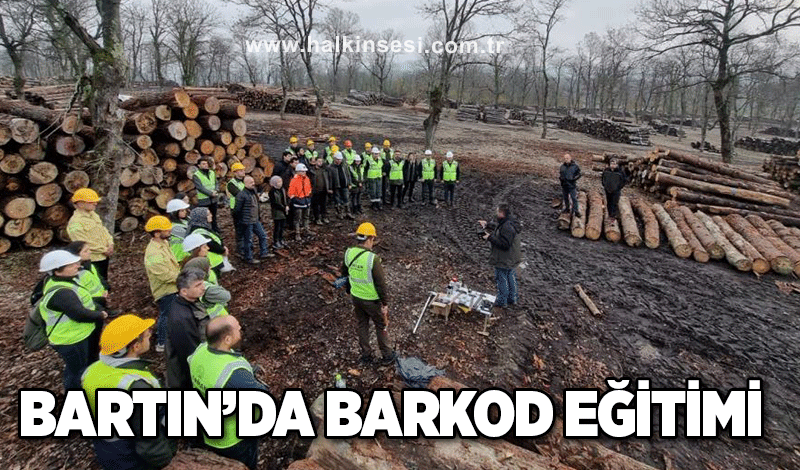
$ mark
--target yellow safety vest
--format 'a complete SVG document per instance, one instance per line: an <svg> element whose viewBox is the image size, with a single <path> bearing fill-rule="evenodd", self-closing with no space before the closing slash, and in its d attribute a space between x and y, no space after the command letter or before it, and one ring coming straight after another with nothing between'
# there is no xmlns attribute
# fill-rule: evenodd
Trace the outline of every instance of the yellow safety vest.
<svg viewBox="0 0 800 470"><path fill-rule="evenodd" d="M389 180L395 181L399 180L403 181L403 170L405 161L402 160L398 162L391 160L390 163L390 167Z"/></svg>
<svg viewBox="0 0 800 470"><path fill-rule="evenodd" d="M426 159L428 158L422 160L422 181L430 180L434 180L435 178L436 161L433 159Z"/></svg>
<svg viewBox="0 0 800 470"><path fill-rule="evenodd" d="M82 377L82 386L93 414L96 416L96 390L113 388L114 389L129 390L135 381L142 380L148 383L152 388L156 389L161 388L159 381L151 372L145 370L135 369L127 369L123 367L118 368L106 364L101 361L96 361L87 368Z"/></svg>
<svg viewBox="0 0 800 470"><path fill-rule="evenodd" d="M226 304L208 302L205 298L205 295L201 299L202 304L206 307L206 312L211 319L215 318L219 316L224 316L229 314L226 308ZM217 285L216 282L212 282L208 281L204 281L205 289L211 286ZM210 270L210 274L214 272Z"/></svg>
<svg viewBox="0 0 800 470"><path fill-rule="evenodd" d="M382 177L382 172L383 162L381 158L376 159L370 155L367 161L369 164L369 168L367 174L367 179L377 179Z"/></svg>
<svg viewBox="0 0 800 470"><path fill-rule="evenodd" d="M375 287L372 272L375 258L375 254L361 247L350 247L345 253L344 257L345 265L348 266L348 272L350 287L350 293L353 297L370 301L378 300L379 296ZM361 253L366 251L363 255Z"/></svg>
<svg viewBox="0 0 800 470"><path fill-rule="evenodd" d="M442 164L443 175L442 180L446 182L452 182L456 181L458 162L454 161L451 163L445 160Z"/></svg>
<svg viewBox="0 0 800 470"><path fill-rule="evenodd" d="M234 184L234 186L238 188L240 192L242 190L243 190L245 186L243 180L240 180L236 178L233 178L230 182ZM229 199L230 209L233 209L235 206L235 196L234 196L229 193Z"/></svg>
<svg viewBox="0 0 800 470"><path fill-rule="evenodd" d="M208 172L208 176L205 175L202 170L197 170L193 175L197 176L204 188L205 188L212 192L216 190L216 172L210 169ZM204 200L209 198L209 196L199 191L197 191L198 200Z"/></svg>
<svg viewBox="0 0 800 470"><path fill-rule="evenodd" d="M46 330L50 344L55 345L70 345L75 344L87 338L96 329L96 324L92 322L78 322L71 319L63 312L48 308L48 304L56 292L62 289L71 290L77 294L83 306L87 309L94 310L96 306L90 292L75 282L70 282L58 280L51 280L46 284L44 294L39 304L39 312L46 325Z"/></svg>

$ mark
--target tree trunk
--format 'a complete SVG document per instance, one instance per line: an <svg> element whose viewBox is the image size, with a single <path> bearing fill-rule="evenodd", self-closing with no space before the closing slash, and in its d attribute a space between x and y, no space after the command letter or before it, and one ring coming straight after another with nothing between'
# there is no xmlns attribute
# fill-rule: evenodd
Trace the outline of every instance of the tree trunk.
<svg viewBox="0 0 800 470"><path fill-rule="evenodd" d="M784 198L767 194L760 192L747 190L721 185L683 178L663 173L658 173L655 178L655 182L670 185L679 186L703 192L708 192L721 195L734 197L745 200L757 202L765 204L782 206L787 208L791 206L791 200Z"/></svg>
<svg viewBox="0 0 800 470"><path fill-rule="evenodd" d="M767 185L775 185L774 181L740 169L734 166L724 163L718 162L673 150L669 150L664 157L654 157L669 160L673 160L716 173L730 177Z"/></svg>
<svg viewBox="0 0 800 470"><path fill-rule="evenodd" d="M35 185L45 185L55 180L58 175L58 169L55 164L48 162L40 162L31 166L28 171L28 180Z"/></svg>
<svg viewBox="0 0 800 470"><path fill-rule="evenodd" d="M794 266L790 259L783 254L768 240L759 233L758 229L743 217L737 214L730 214L724 218L731 227L735 230L751 244L770 264L772 270L780 274L787 275L794 271Z"/></svg>
<svg viewBox="0 0 800 470"><path fill-rule="evenodd" d="M773 230L770 225L757 215L748 215L745 219L753 225L765 239L769 241L780 253L791 261L795 275L800 276L800 254L780 238Z"/></svg>
<svg viewBox="0 0 800 470"><path fill-rule="evenodd" d="M726 259L730 265L734 266L737 270L745 272L753 269L753 263L749 258L736 249L732 243L728 240L720 228L709 216L699 210L694 215L697 220L702 224L712 237L715 243L723 252Z"/></svg>
<svg viewBox="0 0 800 470"><path fill-rule="evenodd" d="M630 201L627 196L621 196L618 204L621 223L625 241L628 246L637 247L642 244L642 238L639 231L633 211Z"/></svg>
<svg viewBox="0 0 800 470"><path fill-rule="evenodd" d="M608 213L607 202L604 201L604 230L605 238L613 243L618 243L622 239L622 235L620 229L618 221L616 219L612 220Z"/></svg>
<svg viewBox="0 0 800 470"><path fill-rule="evenodd" d="M756 248L741 235L733 229L723 217L719 216L714 216L710 218L719 227L721 231L735 248L750 260L753 272L757 274L766 274L771 268L770 264L766 259Z"/></svg>
<svg viewBox="0 0 800 470"><path fill-rule="evenodd" d="M700 263L708 263L710 256L694 233L692 229L687 222L678 205L669 205L666 210L673 220L683 236L691 248L693 258Z"/></svg>
<svg viewBox="0 0 800 470"><path fill-rule="evenodd" d="M584 211L588 213L585 234L586 238L593 240L598 240L602 233L603 227L604 209L603 198L598 191L593 190L588 193L588 203Z"/></svg>
<svg viewBox="0 0 800 470"><path fill-rule="evenodd" d="M0 201L0 208L2 208L3 214L10 219L23 219L31 217L34 213L36 206L35 199L25 196L13 196Z"/></svg>
<svg viewBox="0 0 800 470"><path fill-rule="evenodd" d="M33 219L29 217L25 218L8 220L5 224L3 228L4 234L9 237L13 238L20 237L26 234L31 228L33 224Z"/></svg>
<svg viewBox="0 0 800 470"><path fill-rule="evenodd" d="M125 101L120 104L119 108L127 110L134 110L162 105L168 102L171 106L181 108L188 106L192 103L191 98L188 93L181 89L173 89L172 91L151 93L149 94L142 94Z"/></svg>
<svg viewBox="0 0 800 470"><path fill-rule="evenodd" d="M767 222L774 231L783 241L794 249L800 252L800 236L796 235L791 229L785 226L778 221L773 219L774 220L768 220Z"/></svg>
<svg viewBox="0 0 800 470"><path fill-rule="evenodd" d="M725 253L722 247L717 242L715 238L707 228L689 208L685 206L678 206L681 212L685 221L704 248L713 259L721 259L725 257Z"/></svg>
<svg viewBox="0 0 800 470"><path fill-rule="evenodd" d="M683 258L687 258L692 255L692 248L682 234L676 223L667 212L660 204L653 204L652 209L667 237L673 250L678 257Z"/></svg>
<svg viewBox="0 0 800 470"><path fill-rule="evenodd" d="M50 184L45 184L37 188L35 192L35 198L38 206L48 208L54 206L61 198L63 191L60 185L56 183L48 183Z"/></svg>
<svg viewBox="0 0 800 470"><path fill-rule="evenodd" d="M581 213L581 217L573 217L571 224L571 235L576 238L584 238L586 231L587 209L586 211L587 203L587 194L583 191L578 192L578 201L579 207L583 207L584 209Z"/></svg>

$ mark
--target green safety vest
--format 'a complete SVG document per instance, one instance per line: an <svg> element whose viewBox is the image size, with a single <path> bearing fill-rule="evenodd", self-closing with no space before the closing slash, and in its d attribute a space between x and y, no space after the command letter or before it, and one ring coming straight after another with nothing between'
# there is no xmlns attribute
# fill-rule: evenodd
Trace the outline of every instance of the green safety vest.
<svg viewBox="0 0 800 470"><path fill-rule="evenodd" d="M92 264L89 269L82 269L77 276L77 281L79 285L87 290L92 297L102 297L107 292L94 265Z"/></svg>
<svg viewBox="0 0 800 470"><path fill-rule="evenodd" d="M348 165L352 165L353 162L356 155L356 152L352 149L346 149L342 151L344 158L345 156L345 161Z"/></svg>
<svg viewBox="0 0 800 470"><path fill-rule="evenodd" d="M191 255L182 249L182 244L185 237L182 237L175 234L174 229L172 233L169 240L170 249L175 257L177 262L180 263L184 259ZM173 229L177 226L183 227L188 231L188 223L185 221L181 221L173 223Z"/></svg>
<svg viewBox="0 0 800 470"><path fill-rule="evenodd" d="M44 295L39 304L39 312L46 325L46 330L49 334L48 340L53 345L70 345L75 344L87 338L94 330L96 326L94 322L76 322L60 311L53 310L48 307L48 303L56 292L61 289L69 289L77 294L83 306L87 309L92 310L96 308L92 296L88 290L74 282L70 282L50 279L45 285Z"/></svg>
<svg viewBox="0 0 800 470"><path fill-rule="evenodd" d="M388 151L384 149L381 150L380 155L382 160L392 160L394 155L394 149L390 148Z"/></svg>
<svg viewBox="0 0 800 470"><path fill-rule="evenodd" d="M217 303L211 303L206 301L204 297L200 299L203 304L206 308L206 312L211 319L215 318L219 316L224 316L229 314L227 310L225 304ZM212 282L207 280L204 283L206 289L211 286L217 285L216 282ZM211 270L210 273L214 273Z"/></svg>
<svg viewBox="0 0 800 470"><path fill-rule="evenodd" d="M240 192L245 186L243 180L238 180L237 178L233 178L230 182L232 182L236 188L237 187ZM230 209L233 209L235 206L235 196L229 194L229 197Z"/></svg>
<svg viewBox="0 0 800 470"><path fill-rule="evenodd" d="M293 149L290 145L285 151L287 151L293 154L293 155L297 155L298 149L299 151L299 147L298 145L297 149Z"/></svg>
<svg viewBox="0 0 800 470"><path fill-rule="evenodd" d="M426 159L428 158L422 160L422 181L430 180L434 180L435 178L436 161L433 159Z"/></svg>
<svg viewBox="0 0 800 470"><path fill-rule="evenodd" d="M391 160L390 163L390 167L389 180L394 181L403 180L403 170L405 161L402 160L398 162Z"/></svg>
<svg viewBox="0 0 800 470"><path fill-rule="evenodd" d="M211 283L217 285L219 284L216 272L212 269L210 269L208 273L207 280Z"/></svg>
<svg viewBox="0 0 800 470"><path fill-rule="evenodd" d="M155 389L161 388L159 381L151 372L145 370L133 369L119 368L108 365L100 361L96 361L87 368L82 377L82 386L93 414L96 416L96 391L100 389L113 389L130 390L133 383L139 380L143 380Z"/></svg>
<svg viewBox="0 0 800 470"><path fill-rule="evenodd" d="M367 174L367 179L377 179L382 177L382 172L383 162L381 158L376 159L370 155L367 161L369 164L369 168Z"/></svg>
<svg viewBox="0 0 800 470"><path fill-rule="evenodd" d="M210 265L212 269L220 265L224 262L224 256L220 254L208 251L207 255ZM221 240L219 236L206 229L201 227L194 231L193 233L198 233L222 245Z"/></svg>
<svg viewBox="0 0 800 470"><path fill-rule="evenodd" d="M355 187L359 183L363 183L364 179L364 164L356 166L350 166L350 171L353 178L353 183L351 186Z"/></svg>
<svg viewBox="0 0 800 470"><path fill-rule="evenodd" d="M447 161L442 162L442 167L443 173L442 180L446 182L452 182L456 181L458 162L454 161L451 163Z"/></svg>
<svg viewBox="0 0 800 470"><path fill-rule="evenodd" d="M252 366L242 357L229 354L218 354L210 351L207 343L203 342L188 359L193 387L199 391L205 397L207 390L223 388L230 378L235 370L243 369L252 373ZM211 447L219 449L227 449L239 443L243 440L237 437L237 413L224 418L223 425L223 438L214 439L204 436L204 442Z"/></svg>
<svg viewBox="0 0 800 470"><path fill-rule="evenodd" d="M307 148L306 151L306 155L308 156L308 160L312 162L318 158L318 151L316 150L312 150Z"/></svg>
<svg viewBox="0 0 800 470"><path fill-rule="evenodd" d="M332 164L333 162L333 154L331 151L331 147L329 146L325 148L326 161L328 164Z"/></svg>
<svg viewBox="0 0 800 470"><path fill-rule="evenodd" d="M212 170L208 170L208 176L205 175L202 170L197 170L195 174L205 188L212 192L216 190L216 173ZM209 196L202 193L203 192L197 191L197 196L199 200L204 200L209 198Z"/></svg>
<svg viewBox="0 0 800 470"><path fill-rule="evenodd" d="M372 154L371 153L370 151L365 151L361 154L362 158L362 163L364 163L370 159Z"/></svg>
<svg viewBox="0 0 800 470"><path fill-rule="evenodd" d="M345 253L344 257L345 265L348 266L348 272L350 287L350 293L353 297L369 301L378 300L379 298L377 291L374 285L372 270L375 258L375 254L361 247L350 247ZM362 251L368 251L365 254L358 256Z"/></svg>

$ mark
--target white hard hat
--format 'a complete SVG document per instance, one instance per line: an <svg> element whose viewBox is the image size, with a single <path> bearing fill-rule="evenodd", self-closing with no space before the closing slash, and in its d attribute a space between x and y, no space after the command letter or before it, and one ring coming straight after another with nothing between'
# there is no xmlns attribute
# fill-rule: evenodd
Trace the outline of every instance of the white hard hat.
<svg viewBox="0 0 800 470"><path fill-rule="evenodd" d="M372 149L372 153L374 154L378 154L380 153L380 149L376 146L375 145Z"/></svg>
<svg viewBox="0 0 800 470"><path fill-rule="evenodd" d="M428 150L425 150L424 155L428 156L431 155L432 155L432 151L430 149L426 149Z"/></svg>
<svg viewBox="0 0 800 470"><path fill-rule="evenodd" d="M41 259L39 271L42 272L50 272L68 265L81 261L80 257L65 250L55 250L45 254Z"/></svg>
<svg viewBox="0 0 800 470"><path fill-rule="evenodd" d="M173 199L168 202L166 209L166 213L173 213L185 209L187 209L191 206L181 199Z"/></svg>
<svg viewBox="0 0 800 470"><path fill-rule="evenodd" d="M446 158L453 158L453 154L452 151L448 151L446 154Z"/></svg>
<svg viewBox="0 0 800 470"><path fill-rule="evenodd" d="M343 156L341 152L336 152L334 155L334 159L337 160L343 160L344 157Z"/></svg>
<svg viewBox="0 0 800 470"><path fill-rule="evenodd" d="M362 161L362 159L360 155L355 155L354 160L354 161L358 162Z"/></svg>
<svg viewBox="0 0 800 470"><path fill-rule="evenodd" d="M193 233L185 237L182 243L183 250L186 252L190 252L199 247L210 242L211 240L198 233Z"/></svg>
<svg viewBox="0 0 800 470"><path fill-rule="evenodd" d="M300 163L300 164L297 165L295 169L296 172L307 172L308 170L305 164Z"/></svg>

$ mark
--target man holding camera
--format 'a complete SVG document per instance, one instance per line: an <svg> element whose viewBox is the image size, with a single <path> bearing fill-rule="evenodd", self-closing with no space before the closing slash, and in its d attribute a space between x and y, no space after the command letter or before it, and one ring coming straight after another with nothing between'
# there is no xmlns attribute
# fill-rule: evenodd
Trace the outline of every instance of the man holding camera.
<svg viewBox="0 0 800 470"><path fill-rule="evenodd" d="M496 215L497 223L488 223L482 220L478 222L484 230L483 239L488 241L491 245L490 263L495 267L495 276L497 287L497 295L494 307L498 309L516 305L518 301L517 286L515 269L521 263L521 252L520 225L511 215L510 207L506 204L501 204L497 209Z"/></svg>

